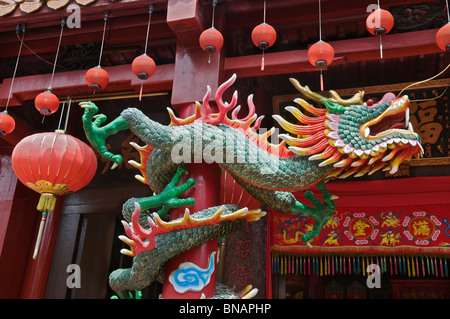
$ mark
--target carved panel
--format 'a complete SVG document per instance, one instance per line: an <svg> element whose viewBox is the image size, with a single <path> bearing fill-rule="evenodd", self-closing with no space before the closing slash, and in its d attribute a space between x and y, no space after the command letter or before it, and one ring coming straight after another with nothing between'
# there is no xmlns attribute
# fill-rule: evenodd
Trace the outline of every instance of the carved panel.
<svg viewBox="0 0 450 319"><path fill-rule="evenodd" d="M389 10L392 14L394 18L394 26L392 33L408 32L443 27L447 22L447 17L445 5L445 1L438 1L436 2L431 2L409 5L405 5L394 7L390 7Z"/></svg>

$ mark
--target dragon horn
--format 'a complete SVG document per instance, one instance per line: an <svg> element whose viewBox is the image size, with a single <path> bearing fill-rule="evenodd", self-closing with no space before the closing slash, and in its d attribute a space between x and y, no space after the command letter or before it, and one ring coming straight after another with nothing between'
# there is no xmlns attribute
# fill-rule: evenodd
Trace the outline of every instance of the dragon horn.
<svg viewBox="0 0 450 319"><path fill-rule="evenodd" d="M299 81L293 78L289 78L290 82L293 84L296 89L306 97L316 102L318 102L323 99L327 100L334 103L337 103L344 106L352 105L356 105L363 104L364 91L357 92L354 96L348 99L342 99L335 91L331 90L329 92L331 96L328 98L310 90L309 86L302 86Z"/></svg>

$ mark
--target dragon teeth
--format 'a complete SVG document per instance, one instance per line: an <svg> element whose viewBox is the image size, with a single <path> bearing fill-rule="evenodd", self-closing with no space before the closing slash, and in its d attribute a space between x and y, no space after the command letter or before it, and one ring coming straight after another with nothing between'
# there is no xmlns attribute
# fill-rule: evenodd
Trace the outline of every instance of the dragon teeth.
<svg viewBox="0 0 450 319"><path fill-rule="evenodd" d="M406 109L405 118L405 127L406 127L410 128L409 127L410 121L409 123L410 116L410 112L409 108Z"/></svg>
<svg viewBox="0 0 450 319"><path fill-rule="evenodd" d="M342 141L344 140L338 139L335 144L335 147L345 147L346 144Z"/></svg>
<svg viewBox="0 0 450 319"><path fill-rule="evenodd" d="M339 139L339 134L335 131L330 131L327 135L327 137L337 140Z"/></svg>
<svg viewBox="0 0 450 319"><path fill-rule="evenodd" d="M412 132L414 132L413 126L409 121L407 128L408 126L408 130Z"/></svg>
<svg viewBox="0 0 450 319"><path fill-rule="evenodd" d="M367 138L370 134L370 128L368 127L366 127L364 131L364 137Z"/></svg>

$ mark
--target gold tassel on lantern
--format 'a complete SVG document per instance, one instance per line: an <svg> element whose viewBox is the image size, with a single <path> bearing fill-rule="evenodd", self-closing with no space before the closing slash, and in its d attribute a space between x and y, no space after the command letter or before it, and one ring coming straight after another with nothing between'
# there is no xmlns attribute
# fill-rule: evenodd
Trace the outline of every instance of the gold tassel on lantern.
<svg viewBox="0 0 450 319"><path fill-rule="evenodd" d="M42 212L42 217L41 219L38 233L34 250L33 257L34 261L36 259L39 251L40 245L42 239L43 233L45 227L45 223L47 218L47 214L54 211L56 203L57 198L54 194L48 193L45 193L41 194L40 199L37 206L37 210L41 212Z"/></svg>
<svg viewBox="0 0 450 319"><path fill-rule="evenodd" d="M55 208L57 197L53 194L47 193L43 193L40 197L40 198L39 202L37 206L37 210L42 212L46 211L47 212L53 212Z"/></svg>

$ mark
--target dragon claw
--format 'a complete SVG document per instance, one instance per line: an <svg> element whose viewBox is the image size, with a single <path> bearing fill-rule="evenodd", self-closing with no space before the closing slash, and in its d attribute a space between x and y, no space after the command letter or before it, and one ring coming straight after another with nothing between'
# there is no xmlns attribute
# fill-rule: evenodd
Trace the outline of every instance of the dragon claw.
<svg viewBox="0 0 450 319"><path fill-rule="evenodd" d="M302 241L306 243L308 246L312 245L308 242L318 235L324 226L328 221L331 217L335 210L335 204L332 200L338 197L337 196L331 195L326 188L323 181L319 183L318 182L317 187L321 192L323 196L323 203L310 191L305 191L304 197L313 203L313 206L310 206L302 204L297 201L293 208L293 213L297 213L301 215L311 217L314 221L314 226L313 230L307 233L302 236Z"/></svg>

